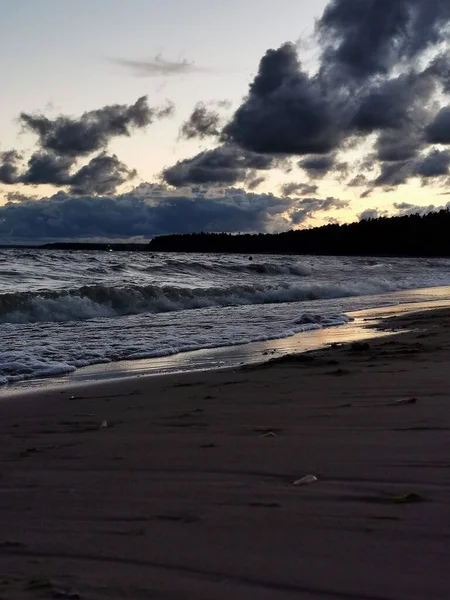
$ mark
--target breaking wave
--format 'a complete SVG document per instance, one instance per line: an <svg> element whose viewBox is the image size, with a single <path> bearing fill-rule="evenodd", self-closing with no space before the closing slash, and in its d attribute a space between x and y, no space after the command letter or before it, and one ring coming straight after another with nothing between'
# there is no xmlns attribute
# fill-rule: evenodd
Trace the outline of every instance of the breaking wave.
<svg viewBox="0 0 450 600"><path fill-rule="evenodd" d="M141 329L141 334L117 344L117 338L106 343L100 343L93 348L90 344L85 348L73 341L70 325L67 331L68 339L64 336L65 326L56 326L55 332L57 335L49 345L33 342L26 344L19 350L12 350L7 347L0 348L0 386L21 381L69 374L82 367L126 360L148 359L173 355L201 349L209 349L290 337L298 333L343 325L354 319L344 314L321 314L303 313L294 321L272 322L268 327L261 324L248 330L239 326L224 330L220 326L214 331L208 331L205 336L179 335L175 344L173 337L168 344L164 336L152 335L148 328ZM103 334L99 330L98 337Z"/></svg>
<svg viewBox="0 0 450 600"><path fill-rule="evenodd" d="M284 303L385 293L399 288L387 281L374 283L346 284L312 284L275 286L253 285L235 285L227 287L191 288L152 285L113 287L106 285L85 286L70 290L57 290L41 292L26 292L8 293L0 295L0 323L22 323L75 321L147 313L157 313L188 310L212 307Z"/></svg>
<svg viewBox="0 0 450 600"><path fill-rule="evenodd" d="M172 259L167 261L164 265L151 266L147 267L147 271L159 270L163 271L168 269L172 270L189 271L192 273L199 272L230 272L249 273L263 275L289 275L301 277L312 275L312 268L307 264L302 263L288 264L269 262L258 262L249 260L248 263L238 264L228 264L221 262L215 262L189 261Z"/></svg>

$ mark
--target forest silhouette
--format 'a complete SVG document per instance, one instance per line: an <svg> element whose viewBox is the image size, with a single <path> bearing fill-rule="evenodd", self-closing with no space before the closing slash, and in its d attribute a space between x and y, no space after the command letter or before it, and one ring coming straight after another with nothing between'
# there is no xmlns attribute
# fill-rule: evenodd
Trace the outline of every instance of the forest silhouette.
<svg viewBox="0 0 450 600"><path fill-rule="evenodd" d="M148 243L137 244L117 241L112 243L58 242L45 244L40 248L75 250L98 250L160 252L267 254L357 255L376 256L450 256L450 209L444 209L423 215L417 214L402 216L374 218L348 224L332 224L310 229L292 230L275 234L261 233L256 234L204 233L178 234L157 236Z"/></svg>
<svg viewBox="0 0 450 600"><path fill-rule="evenodd" d="M415 214L405 216L383 217L347 224L331 224L316 228L286 231L276 234L248 234L200 233L160 236L153 239L147 248L152 251L169 252L201 252L257 254L262 253L333 255L358 255L431 256L450 256L450 211L446 209L424 215Z"/></svg>

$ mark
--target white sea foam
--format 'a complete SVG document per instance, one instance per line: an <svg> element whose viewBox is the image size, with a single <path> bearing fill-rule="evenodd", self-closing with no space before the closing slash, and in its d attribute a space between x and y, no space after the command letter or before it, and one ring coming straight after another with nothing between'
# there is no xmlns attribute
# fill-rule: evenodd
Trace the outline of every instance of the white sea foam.
<svg viewBox="0 0 450 600"><path fill-rule="evenodd" d="M285 319L281 321L273 319L266 325L257 318L248 319L245 314L236 313L233 324L208 310L202 311L202 316L196 315L195 326L177 334L177 320L164 321L157 327L145 328L145 316L134 316L133 330L137 333L133 339L117 329L114 339L108 333L107 328L101 329L102 321L90 321L90 328L86 330L86 344L69 340L75 333L71 328L62 327L58 324L50 325L50 329L47 333L48 340L40 340L30 336L34 341L19 345L19 349L14 351L0 349L0 384L12 383L29 379L49 377L67 374L81 367L121 360L147 359L172 355L195 350L213 348L288 337L300 332L342 325L351 320L345 315L308 315L292 323ZM211 316L218 317L217 327L209 328L205 327ZM31 326L36 333L41 325L36 324ZM122 317L121 322L123 326L127 317ZM12 334L14 327L10 325L9 333Z"/></svg>

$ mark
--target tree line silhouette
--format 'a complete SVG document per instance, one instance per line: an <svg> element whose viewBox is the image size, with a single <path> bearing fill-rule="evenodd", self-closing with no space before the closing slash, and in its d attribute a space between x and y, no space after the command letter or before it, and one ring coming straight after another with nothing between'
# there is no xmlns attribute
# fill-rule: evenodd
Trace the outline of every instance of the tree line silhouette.
<svg viewBox="0 0 450 600"><path fill-rule="evenodd" d="M270 254L358 255L387 256L450 256L450 209L446 209L424 215L415 214L403 216L374 218L348 224L331 224L316 228L288 231L275 234L261 234L201 233L167 235L155 237L148 243L137 244L121 242L107 243L65 242L47 243L39 248L70 250L145 251L160 252ZM14 246L29 248L31 246Z"/></svg>
<svg viewBox="0 0 450 600"><path fill-rule="evenodd" d="M331 224L311 229L293 230L276 234L250 234L200 233L159 236L150 241L147 250L165 252L239 253L248 254L266 253L332 255L358 255L433 256L450 256L450 211L446 209L424 215L414 214L405 216L383 217L347 224Z"/></svg>

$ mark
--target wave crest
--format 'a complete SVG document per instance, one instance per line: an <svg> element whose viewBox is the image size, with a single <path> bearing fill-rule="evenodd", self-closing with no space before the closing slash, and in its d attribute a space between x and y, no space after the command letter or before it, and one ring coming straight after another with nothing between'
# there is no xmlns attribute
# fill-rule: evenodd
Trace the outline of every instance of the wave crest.
<svg viewBox="0 0 450 600"><path fill-rule="evenodd" d="M309 265L304 263L286 264L267 262L258 262L249 260L247 264L228 264L221 262L205 262L193 260L184 260L172 259L161 265L148 266L145 271L166 271L167 269L184 272L188 271L192 273L208 272L223 273L231 272L236 273L249 273L263 275L290 275L300 277L308 276L312 274L312 269Z"/></svg>
<svg viewBox="0 0 450 600"><path fill-rule="evenodd" d="M392 291L396 288L387 282L359 284L360 285L323 284L284 285L280 286L248 285L236 285L224 288L215 287L190 289L170 286L161 287L152 285L115 287L105 285L85 286L77 289L41 292L20 292L0 295L0 322L7 323L58 322L112 317L125 315L188 310L219 306L236 306L240 305L286 303L322 299L367 295Z"/></svg>

